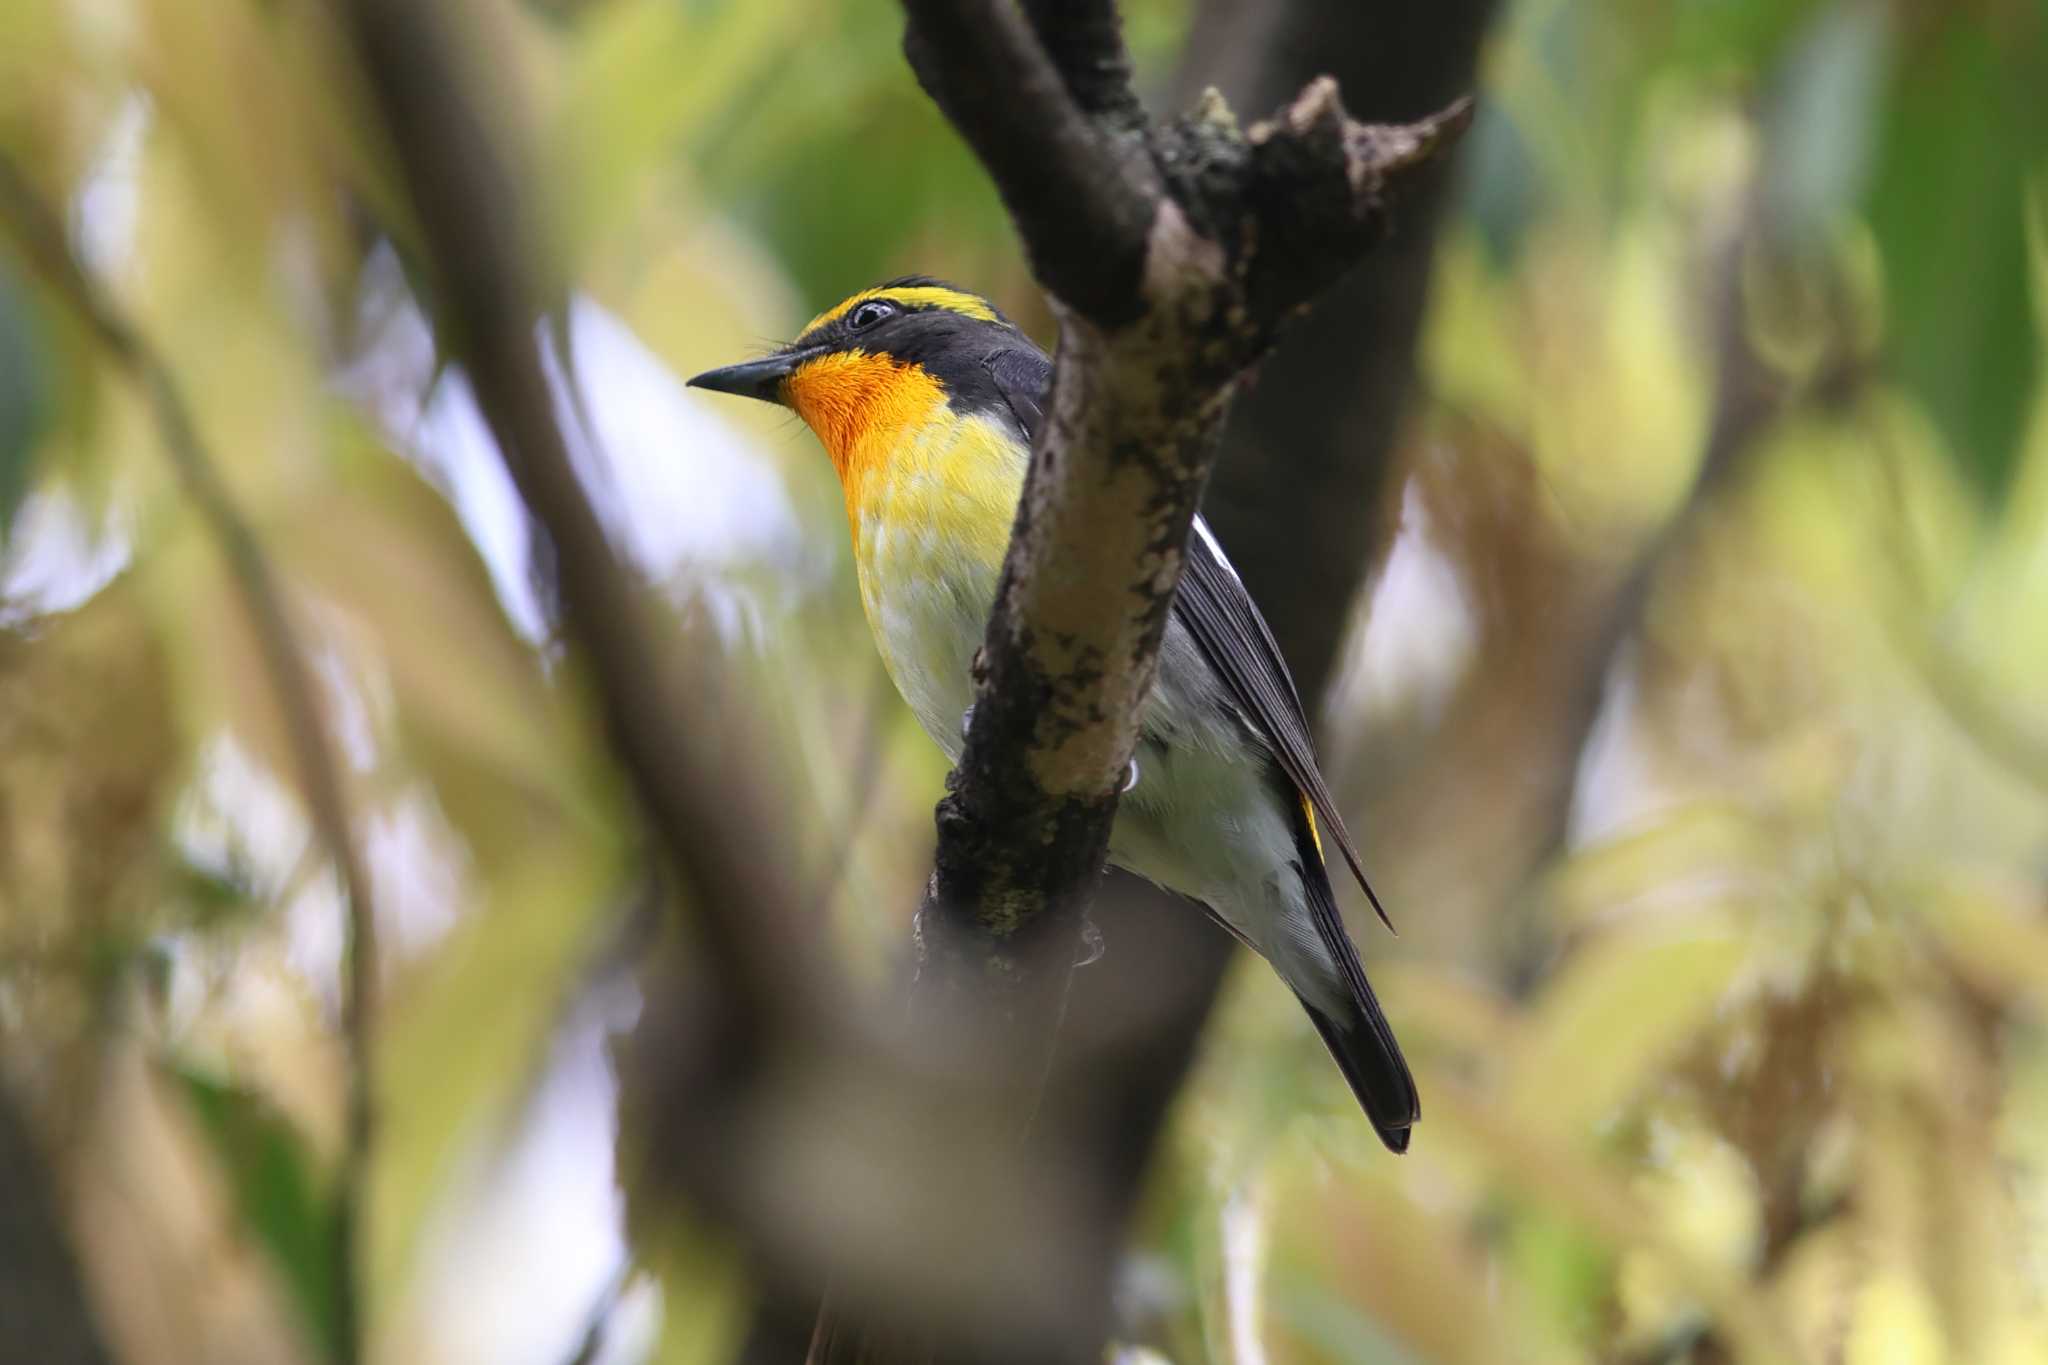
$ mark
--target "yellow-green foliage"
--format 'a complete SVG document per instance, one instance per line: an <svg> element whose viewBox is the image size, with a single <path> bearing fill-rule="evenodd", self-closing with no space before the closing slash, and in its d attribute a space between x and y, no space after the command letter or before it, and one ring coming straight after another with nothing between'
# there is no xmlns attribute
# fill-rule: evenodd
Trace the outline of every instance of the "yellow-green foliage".
<svg viewBox="0 0 2048 1365"><path fill-rule="evenodd" d="M1356 927L1422 1085L1424 1118L1405 1160L1382 1154L1295 1008L1262 972L1235 977L1148 1189L1127 1292L1129 1360L1435 1365L1590 1361L2016 1365L2048 1357L2048 408L2039 362L2048 301L2048 18L2026 2L1516 0L1490 43L1464 198L1444 229L1407 446L1408 551L1455 586L1391 639L1370 631L1327 710L1355 826L1405 938ZM311 0L0 1L0 152L63 217L113 305L166 360L310 647L386 927L362 1267L374 1360L570 1360L587 1311L523 1299L560 1252L523 1145L592 1097L553 1086L568 1040L632 1023L616 998L646 851L571 659L514 623L444 474L378 403L419 404L424 379L351 368L382 322L364 223L378 222L410 269L413 224L324 5ZM106 1336L124 1362L319 1360L326 1349L321 1228L344 1140L338 895L306 817L273 683L227 564L172 473L146 400L21 252L0 253L0 1073L42 1135ZM469 50L535 157L549 275L610 311L674 374L742 357L857 285L911 269L959 278L1043 333L1046 318L985 179L909 78L886 0L477 0L460 6ZM876 670L852 587L837 489L811 440L769 411L718 410L634 452L693 477L713 431L770 476L795 535L685 559L658 587L723 650L782 749L757 760L790 797L782 844L850 976L888 983L925 870L942 767ZM745 1262L721 1234L644 1201L632 1205L624 1311L651 1360L730 1359L751 1310ZM1149 86L1171 72L1190 7L1151 0L1124 6ZM1746 356L1766 394L1695 488L1731 410L1727 357ZM1396 655L1451 638L1450 675L1401 691ZM37 566L63 524L120 571Z"/></svg>

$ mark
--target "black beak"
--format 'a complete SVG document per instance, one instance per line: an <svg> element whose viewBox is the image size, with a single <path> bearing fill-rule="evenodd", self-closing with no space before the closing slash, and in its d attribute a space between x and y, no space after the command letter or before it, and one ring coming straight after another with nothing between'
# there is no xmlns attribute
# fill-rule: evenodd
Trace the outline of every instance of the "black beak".
<svg viewBox="0 0 2048 1365"><path fill-rule="evenodd" d="M809 352L784 353L708 371L688 379L688 386L753 398L772 403L781 403L781 384L798 365L812 356Z"/></svg>

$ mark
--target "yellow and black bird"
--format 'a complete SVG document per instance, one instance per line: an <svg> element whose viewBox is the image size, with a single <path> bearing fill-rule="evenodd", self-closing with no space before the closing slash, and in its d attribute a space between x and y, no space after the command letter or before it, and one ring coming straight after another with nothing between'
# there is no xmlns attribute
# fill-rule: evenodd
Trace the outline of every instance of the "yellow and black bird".
<svg viewBox="0 0 2048 1365"><path fill-rule="evenodd" d="M698 374L690 385L786 405L800 415L826 447L843 487L863 605L887 671L927 732L955 760L972 696L970 662L982 640L1037 428L1045 417L1053 366L1046 354L983 298L928 278L910 276L857 293L814 319L795 340L766 358ZM1358 854L1319 771L1297 693L1269 630L1209 529L1198 516L1163 647L1158 681L1144 711L1134 784L1121 801L1111 840L1111 861L1195 901L1271 964L1301 1001L1381 1138L1393 1151L1404 1151L1420 1108L1411 1075L1342 923L1321 851L1327 834L1371 898Z"/></svg>

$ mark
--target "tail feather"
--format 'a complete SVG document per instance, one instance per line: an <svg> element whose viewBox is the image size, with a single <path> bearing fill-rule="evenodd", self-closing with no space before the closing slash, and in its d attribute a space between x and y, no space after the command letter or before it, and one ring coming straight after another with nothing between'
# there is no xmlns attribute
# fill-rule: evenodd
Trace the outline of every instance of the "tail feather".
<svg viewBox="0 0 2048 1365"><path fill-rule="evenodd" d="M1361 1006L1349 1020L1340 1020L1304 1000L1304 1007L1370 1122L1387 1148L1398 1154L1407 1151L1412 1126L1420 1118L1419 1099L1408 1067L1368 986Z"/></svg>
<svg viewBox="0 0 2048 1365"><path fill-rule="evenodd" d="M1298 844L1306 901L1320 941L1334 963L1344 988L1335 1010L1311 1001L1299 988L1296 993L1347 1082L1384 1144L1396 1154L1407 1150L1411 1127L1420 1119L1419 1095L1404 1057L1346 931L1315 836L1313 817L1304 813Z"/></svg>

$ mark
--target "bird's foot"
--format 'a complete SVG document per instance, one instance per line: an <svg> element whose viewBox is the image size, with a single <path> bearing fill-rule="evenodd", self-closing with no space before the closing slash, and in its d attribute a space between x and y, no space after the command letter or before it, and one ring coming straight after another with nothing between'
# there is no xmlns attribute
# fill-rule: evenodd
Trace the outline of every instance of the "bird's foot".
<svg viewBox="0 0 2048 1365"><path fill-rule="evenodd" d="M1084 919L1081 932L1080 956L1075 960L1074 967L1081 968L1089 966L1100 960L1106 953L1106 944L1103 934L1092 919Z"/></svg>

